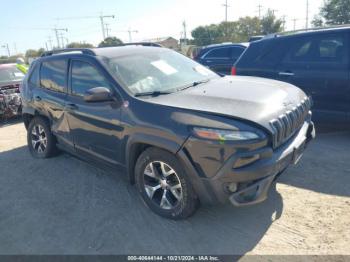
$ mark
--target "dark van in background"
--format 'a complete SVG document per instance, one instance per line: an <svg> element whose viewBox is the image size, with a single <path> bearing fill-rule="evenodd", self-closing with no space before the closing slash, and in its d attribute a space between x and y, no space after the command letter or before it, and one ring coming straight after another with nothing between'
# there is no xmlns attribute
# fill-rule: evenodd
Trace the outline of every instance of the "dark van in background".
<svg viewBox="0 0 350 262"><path fill-rule="evenodd" d="M193 59L207 67L208 67L212 70L220 74L226 75L230 75L232 65L234 64L244 51L247 48L248 44L244 43L237 44L227 43L222 44L216 44L203 47Z"/></svg>
<svg viewBox="0 0 350 262"><path fill-rule="evenodd" d="M297 86L303 90L313 98L314 106L314 116L316 121L337 121L350 123L350 101L349 60L349 49L350 27L344 27L342 28L333 28L316 30L305 32L295 33L290 35L267 37L259 41L252 42L249 47L238 60L232 69L232 74L251 76L257 76L279 80L287 82Z"/></svg>

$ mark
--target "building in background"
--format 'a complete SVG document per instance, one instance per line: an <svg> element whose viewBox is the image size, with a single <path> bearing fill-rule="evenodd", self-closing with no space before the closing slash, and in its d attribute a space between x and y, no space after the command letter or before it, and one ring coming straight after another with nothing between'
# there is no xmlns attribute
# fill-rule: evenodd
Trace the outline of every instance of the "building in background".
<svg viewBox="0 0 350 262"><path fill-rule="evenodd" d="M172 37L163 37L161 38L157 38L145 40L145 42L149 42L159 44L164 47L171 49L178 50L179 48L179 44L178 40Z"/></svg>

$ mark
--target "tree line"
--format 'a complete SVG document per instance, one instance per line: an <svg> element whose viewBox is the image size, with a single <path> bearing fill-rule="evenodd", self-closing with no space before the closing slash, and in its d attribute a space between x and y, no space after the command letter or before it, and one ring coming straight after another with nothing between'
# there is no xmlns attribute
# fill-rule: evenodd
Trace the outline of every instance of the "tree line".
<svg viewBox="0 0 350 262"><path fill-rule="evenodd" d="M284 25L285 21L281 18L276 17L273 10L268 10L262 18L246 16L238 19L238 21L220 23L197 27L191 32L192 38L189 43L200 46L217 43L228 42L247 42L251 36L260 35L265 35L280 32L284 30ZM325 0L319 12L314 18L311 24L316 27L324 26L350 24L350 0ZM41 56L46 50L43 47L37 50L33 49L26 50L25 54L19 54L15 56L0 56L0 63L4 63L15 62L17 57L25 57L25 58ZM106 39L99 43L98 47L118 46L124 43L121 40L115 37L107 37ZM67 48L92 48L94 45L87 43L74 42L67 45Z"/></svg>

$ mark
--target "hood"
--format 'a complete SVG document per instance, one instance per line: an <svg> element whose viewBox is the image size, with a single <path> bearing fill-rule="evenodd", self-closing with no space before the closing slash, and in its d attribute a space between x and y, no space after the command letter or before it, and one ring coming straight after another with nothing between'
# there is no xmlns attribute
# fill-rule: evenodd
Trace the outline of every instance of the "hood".
<svg viewBox="0 0 350 262"><path fill-rule="evenodd" d="M155 97L148 100L153 103L192 110L203 111L250 121L258 124L271 131L270 121L277 118L302 102L306 97L305 93L298 88L290 84L273 80L254 77L234 76L229 76L212 80L207 83L168 95Z"/></svg>

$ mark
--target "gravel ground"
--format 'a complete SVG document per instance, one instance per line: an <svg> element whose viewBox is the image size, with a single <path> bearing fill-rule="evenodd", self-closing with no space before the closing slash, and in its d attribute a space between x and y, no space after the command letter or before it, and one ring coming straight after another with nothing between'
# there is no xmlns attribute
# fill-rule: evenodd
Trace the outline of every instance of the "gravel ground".
<svg viewBox="0 0 350 262"><path fill-rule="evenodd" d="M26 132L22 123L14 122L0 127L0 254L175 254L350 254L350 133L330 133L318 135L317 139L310 145L298 166L288 169L270 192L269 199L260 205L242 208L235 208L229 205L212 207L201 207L195 215L187 220L177 222L160 218L147 209L137 195L134 187L128 184L123 174L114 174L97 168L66 154L47 160L39 160L31 158L26 146Z"/></svg>

